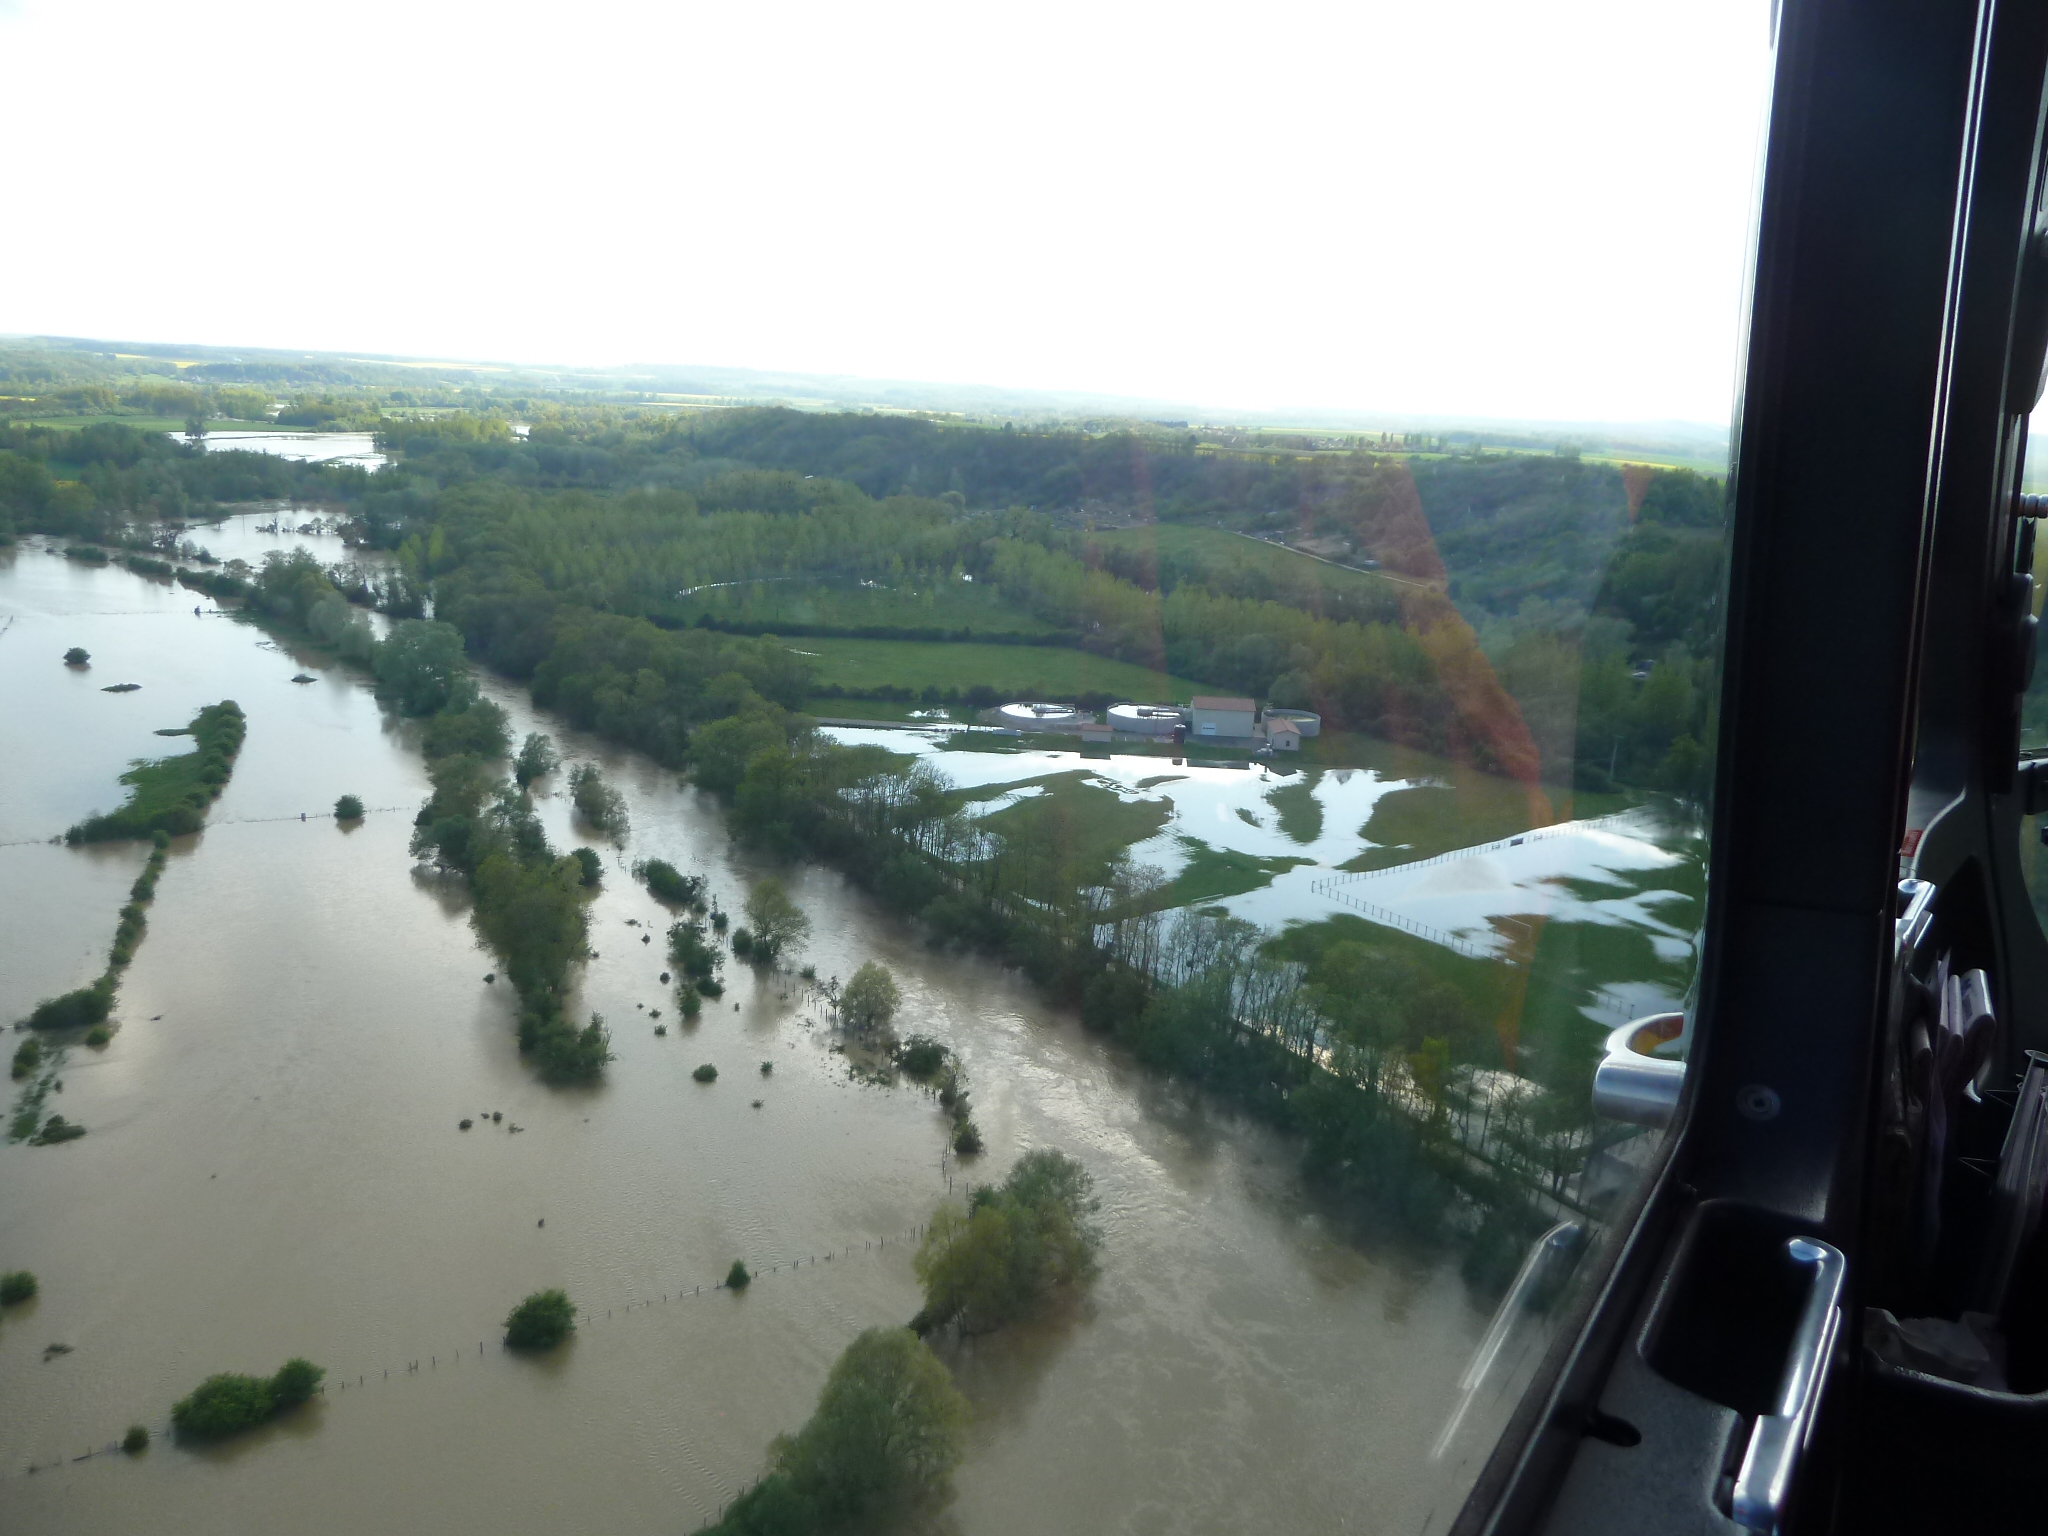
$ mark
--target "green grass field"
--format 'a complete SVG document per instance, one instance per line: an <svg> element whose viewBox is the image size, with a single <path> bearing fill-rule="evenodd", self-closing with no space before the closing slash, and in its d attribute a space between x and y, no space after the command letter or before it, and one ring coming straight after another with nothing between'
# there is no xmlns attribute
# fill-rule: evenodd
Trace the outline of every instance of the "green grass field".
<svg viewBox="0 0 2048 1536"><path fill-rule="evenodd" d="M1309 860L1287 856L1261 857L1234 850L1216 849L1200 839L1184 836L1180 840L1189 860L1154 905L1159 908L1193 906L1260 888L1271 882L1272 877Z"/></svg>
<svg viewBox="0 0 2048 1536"><path fill-rule="evenodd" d="M1076 650L1038 646L813 637L788 641L790 648L813 659L818 684L856 694L882 687L965 690L984 684L1010 699L1063 699L1096 692L1139 703L1184 700L1207 689L1199 683ZM813 700L818 712L833 713L836 700Z"/></svg>
<svg viewBox="0 0 2048 1536"><path fill-rule="evenodd" d="M1369 589L1376 593L1404 585L1379 574L1332 565L1289 548L1216 528L1178 524L1158 524L1147 527L1106 530L1090 535L1096 541L1112 547L1156 553L1163 558L1184 555L1210 563L1245 566L1269 572L1283 583L1294 584L1311 581L1330 591Z"/></svg>
<svg viewBox="0 0 2048 1536"><path fill-rule="evenodd" d="M815 627L854 631L866 628L905 631L936 630L951 633L1043 635L1055 632L1052 626L1005 601L992 587L961 582L931 582L919 587L889 588L793 581L763 582L706 591L674 604L676 614L688 623L705 616L720 622L762 626L773 632L779 627Z"/></svg>

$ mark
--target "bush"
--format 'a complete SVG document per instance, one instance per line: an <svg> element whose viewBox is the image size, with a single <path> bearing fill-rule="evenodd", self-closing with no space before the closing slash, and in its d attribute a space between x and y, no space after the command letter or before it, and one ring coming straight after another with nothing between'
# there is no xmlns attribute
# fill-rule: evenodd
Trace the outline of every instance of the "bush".
<svg viewBox="0 0 2048 1536"><path fill-rule="evenodd" d="M749 1286L752 1278L743 1261L736 1259L729 1270L725 1283L729 1289L742 1290Z"/></svg>
<svg viewBox="0 0 2048 1536"><path fill-rule="evenodd" d="M895 1055L898 1066L909 1076L920 1081L933 1077L944 1065L948 1055L947 1047L926 1036L914 1035L897 1048Z"/></svg>
<svg viewBox="0 0 2048 1536"><path fill-rule="evenodd" d="M139 1454L147 1448L150 1442L150 1433L146 1427L138 1424L130 1426L121 1442L123 1450L131 1455Z"/></svg>
<svg viewBox="0 0 2048 1536"><path fill-rule="evenodd" d="M602 857L593 849L583 845L571 851L579 867L579 877L583 888L595 888L601 884L603 870Z"/></svg>
<svg viewBox="0 0 2048 1536"><path fill-rule="evenodd" d="M565 1291L558 1288L532 1293L509 1314L505 1322L505 1342L508 1347L520 1350L544 1350L560 1344L574 1329L574 1308Z"/></svg>
<svg viewBox="0 0 2048 1536"><path fill-rule="evenodd" d="M28 1023L32 1029L45 1030L90 1026L104 1021L111 1012L112 988L103 982L40 1002L29 1016Z"/></svg>
<svg viewBox="0 0 2048 1536"><path fill-rule="evenodd" d="M267 1381L247 1374L220 1373L206 1379L196 1390L173 1405L172 1421L180 1433L198 1439L222 1438L254 1427L271 1417L272 1405Z"/></svg>
<svg viewBox="0 0 2048 1536"><path fill-rule="evenodd" d="M1023 1156L1001 1186L976 1188L966 1208L950 1201L938 1208L916 1257L915 1268L925 1290L925 1306L912 1326L922 1332L953 1322L969 1333L989 1330L1029 1310L1058 1287L1085 1283L1093 1277L1099 1237L1091 1219L1098 1208L1089 1174L1077 1161L1049 1148Z"/></svg>
<svg viewBox="0 0 2048 1536"><path fill-rule="evenodd" d="M760 1074L764 1076L772 1075L774 1064L772 1060L763 1060L760 1065Z"/></svg>
<svg viewBox="0 0 2048 1536"><path fill-rule="evenodd" d="M41 1041L30 1037L19 1044L12 1060L11 1077L17 1081L27 1078L38 1068L42 1060L43 1048Z"/></svg>
<svg viewBox="0 0 2048 1536"><path fill-rule="evenodd" d="M754 942L752 932L747 927L740 927L733 930L730 937L731 946L734 954L743 958L751 957L754 950Z"/></svg>
<svg viewBox="0 0 2048 1536"><path fill-rule="evenodd" d="M197 1440L215 1440L242 1433L307 1400L316 1392L325 1370L297 1357L285 1363L273 1377L266 1379L244 1374L222 1373L207 1378L194 1392L173 1406L172 1422L181 1436Z"/></svg>
<svg viewBox="0 0 2048 1536"><path fill-rule="evenodd" d="M702 876L684 876L672 865L663 860L653 859L635 864L635 872L645 883L648 889L657 899L674 906L697 906L702 904L705 881Z"/></svg>
<svg viewBox="0 0 2048 1536"><path fill-rule="evenodd" d="M33 1273L25 1270L17 1270L0 1274L0 1306L16 1305L32 1298L38 1293L39 1284Z"/></svg>
<svg viewBox="0 0 2048 1536"><path fill-rule="evenodd" d="M980 1132L971 1118L965 1118L958 1123L953 1143L953 1151L963 1155L972 1155L980 1153L983 1149L983 1142Z"/></svg>
<svg viewBox="0 0 2048 1536"><path fill-rule="evenodd" d="M1127 1027L1143 1013L1150 994L1145 980L1134 972L1119 968L1104 970L1090 980L1084 990L1081 1007L1081 1021L1092 1032L1107 1033L1121 1026Z"/></svg>
<svg viewBox="0 0 2048 1536"><path fill-rule="evenodd" d="M802 943L811 934L810 920L789 898L781 882L771 877L756 882L746 899L745 910L751 930L755 957L762 962L773 963L785 951Z"/></svg>
<svg viewBox="0 0 2048 1536"><path fill-rule="evenodd" d="M282 1412L309 1399L317 1389L325 1373L323 1369L300 1357L296 1357L286 1362L271 1379L270 1390L274 1412Z"/></svg>
<svg viewBox="0 0 2048 1536"><path fill-rule="evenodd" d="M68 666L84 666L90 663L90 654L84 648L75 646L68 649L64 654L63 660Z"/></svg>
<svg viewBox="0 0 2048 1536"><path fill-rule="evenodd" d="M42 1128L32 1140L36 1145L53 1145L83 1137L87 1133L83 1126L67 1121L60 1115L52 1114Z"/></svg>
<svg viewBox="0 0 2048 1536"><path fill-rule="evenodd" d="M600 769L594 764L586 762L572 767L568 780L576 812L592 828L607 835L614 843L623 843L629 832L629 819L623 794L604 782Z"/></svg>
<svg viewBox="0 0 2048 1536"><path fill-rule="evenodd" d="M706 1063L697 1067L692 1074L694 1080L700 1083L709 1083L715 1081L718 1075L718 1070L714 1064Z"/></svg>
<svg viewBox="0 0 2048 1536"><path fill-rule="evenodd" d="M364 807L360 798L350 793L338 797L334 807L334 815L337 820L356 820L364 817Z"/></svg>
<svg viewBox="0 0 2048 1536"><path fill-rule="evenodd" d="M855 1032L864 1034L887 1029L900 1005L901 994L890 972L877 962L867 961L855 972L840 996L839 1011L842 1021Z"/></svg>
<svg viewBox="0 0 2048 1536"><path fill-rule="evenodd" d="M595 1082L601 1075L605 1064L613 1058L609 1050L609 1033L602 1015L592 1012L588 1025L579 1031L560 1011L531 1009L522 1014L519 1031L520 1047L534 1056L544 1080L552 1084Z"/></svg>
<svg viewBox="0 0 2048 1536"><path fill-rule="evenodd" d="M525 739L514 763L514 776L519 786L523 789L537 779L554 772L559 766L559 757L550 737L541 733L530 733Z"/></svg>
<svg viewBox="0 0 2048 1536"><path fill-rule="evenodd" d="M105 1047L111 1041L111 1032L105 1024L99 1024L91 1027L87 1032L84 1038L84 1042L88 1047L99 1048Z"/></svg>

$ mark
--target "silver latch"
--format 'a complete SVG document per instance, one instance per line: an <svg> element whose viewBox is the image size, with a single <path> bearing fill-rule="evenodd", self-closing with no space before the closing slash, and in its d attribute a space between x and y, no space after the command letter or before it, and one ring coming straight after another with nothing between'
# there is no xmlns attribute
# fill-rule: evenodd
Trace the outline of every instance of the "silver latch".
<svg viewBox="0 0 2048 1536"><path fill-rule="evenodd" d="M1595 1072L1591 1103L1602 1118L1660 1128L1668 1125L1675 1111L1685 1072L1684 1060L1651 1054L1654 1050L1674 1044L1684 1031L1683 1013L1664 1013L1638 1019L1613 1030L1606 1041L1605 1053Z"/></svg>

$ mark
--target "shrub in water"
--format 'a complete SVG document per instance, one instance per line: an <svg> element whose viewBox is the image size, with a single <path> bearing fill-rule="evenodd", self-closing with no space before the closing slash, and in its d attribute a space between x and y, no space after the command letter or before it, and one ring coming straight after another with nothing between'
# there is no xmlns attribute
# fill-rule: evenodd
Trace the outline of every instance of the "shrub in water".
<svg viewBox="0 0 2048 1536"><path fill-rule="evenodd" d="M132 1455L141 1453L150 1444L150 1434L147 1428L141 1425L130 1425L122 1442L122 1449Z"/></svg>
<svg viewBox="0 0 2048 1536"><path fill-rule="evenodd" d="M43 1030L87 1026L104 1021L110 1012L113 988L103 982L42 1001L30 1014L28 1021L32 1029Z"/></svg>
<svg viewBox="0 0 2048 1536"><path fill-rule="evenodd" d="M673 905L693 905L701 903L705 880L700 876L685 877L672 865L660 859L650 859L635 865L635 872L645 883L650 893L660 900Z"/></svg>
<svg viewBox="0 0 2048 1536"><path fill-rule="evenodd" d="M947 1048L935 1040L921 1035L913 1035L896 1050L897 1063L907 1075L920 1080L928 1079L937 1073L944 1064L947 1056Z"/></svg>
<svg viewBox="0 0 2048 1536"><path fill-rule="evenodd" d="M239 1373L220 1373L208 1378L188 1396L174 1405L171 1418L180 1435L199 1440L214 1440L241 1433L310 1398L317 1389L325 1370L297 1357L287 1362L273 1377L266 1379Z"/></svg>
<svg viewBox="0 0 2048 1536"><path fill-rule="evenodd" d="M15 1305L34 1297L39 1290L38 1282L33 1273L25 1270L18 1270L0 1274L0 1305Z"/></svg>
<svg viewBox="0 0 2048 1536"><path fill-rule="evenodd" d="M509 1314L505 1323L505 1342L511 1349L542 1350L556 1346L574 1330L574 1308L564 1290L558 1288L536 1292L530 1295Z"/></svg>
<svg viewBox="0 0 2048 1536"><path fill-rule="evenodd" d="M325 1370L300 1357L295 1357L286 1362L271 1379L270 1392L275 1412L282 1412L309 1399L318 1388Z"/></svg>
<svg viewBox="0 0 2048 1536"><path fill-rule="evenodd" d="M983 1142L977 1127L970 1118L960 1122L953 1144L954 1150L962 1155L971 1155L979 1153L983 1148Z"/></svg>
<svg viewBox="0 0 2048 1536"><path fill-rule="evenodd" d="M743 958L750 957L754 948L753 936L747 928L739 927L732 930L730 942L734 954Z"/></svg>
<svg viewBox="0 0 2048 1536"><path fill-rule="evenodd" d="M336 820L352 820L361 819L364 815L364 807L360 798L351 794L346 794L339 797L335 803L334 812Z"/></svg>
<svg viewBox="0 0 2048 1536"><path fill-rule="evenodd" d="M729 1289L744 1290L751 1282L751 1275L742 1261L736 1259L728 1273L725 1283Z"/></svg>
<svg viewBox="0 0 2048 1536"><path fill-rule="evenodd" d="M68 649L64 654L64 660L67 665L76 666L83 666L88 664L90 660L90 654L84 648L75 646Z"/></svg>
<svg viewBox="0 0 2048 1536"><path fill-rule="evenodd" d="M39 1145L51 1145L83 1137L86 1133L85 1127L67 1121L60 1115L52 1114L41 1130L32 1140Z"/></svg>
<svg viewBox="0 0 2048 1536"><path fill-rule="evenodd" d="M88 1047L100 1048L106 1046L110 1042L111 1033L105 1024L95 1025L88 1030L84 1038L84 1042Z"/></svg>
<svg viewBox="0 0 2048 1536"><path fill-rule="evenodd" d="M709 1083L716 1080L719 1071L714 1064L706 1063L696 1068L692 1074L694 1080L701 1083Z"/></svg>
<svg viewBox="0 0 2048 1536"><path fill-rule="evenodd" d="M574 849L572 854L579 867L580 882L584 888L595 888L601 883L603 870L602 858L594 849L585 846Z"/></svg>
<svg viewBox="0 0 2048 1536"><path fill-rule="evenodd" d="M30 1037L19 1044L12 1060L11 1075L14 1080L21 1080L32 1074L40 1064L43 1050L42 1042Z"/></svg>
<svg viewBox="0 0 2048 1536"><path fill-rule="evenodd" d="M772 1060L763 1060L760 1065L760 1071L761 1075L766 1076L772 1074L774 1064Z"/></svg>

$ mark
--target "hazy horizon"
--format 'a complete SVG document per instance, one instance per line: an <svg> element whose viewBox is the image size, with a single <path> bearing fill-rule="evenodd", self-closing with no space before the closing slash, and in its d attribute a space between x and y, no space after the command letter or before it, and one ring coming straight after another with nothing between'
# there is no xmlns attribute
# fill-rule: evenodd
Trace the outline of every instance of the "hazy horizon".
<svg viewBox="0 0 2048 1536"><path fill-rule="evenodd" d="M734 359L724 367L1202 403L1213 410L1568 422L1725 421L1733 386L1757 142L1769 67L1767 4L1642 6L1599 0L1535 11L1485 0L1434 7L1296 7L1258 19L1215 8L963 12L926 5L763 12L599 0L568 26L552 7L368 4L334 19L235 0L175 13L123 0L92 8L18 0L0 8L0 33L24 120L64 125L64 149L15 166L21 202L49 210L52 238L0 251L0 331L420 357L528 357L616 369L627 358ZM69 59L95 59L91 112L80 111ZM94 193L90 165L123 165L117 196Z"/></svg>

